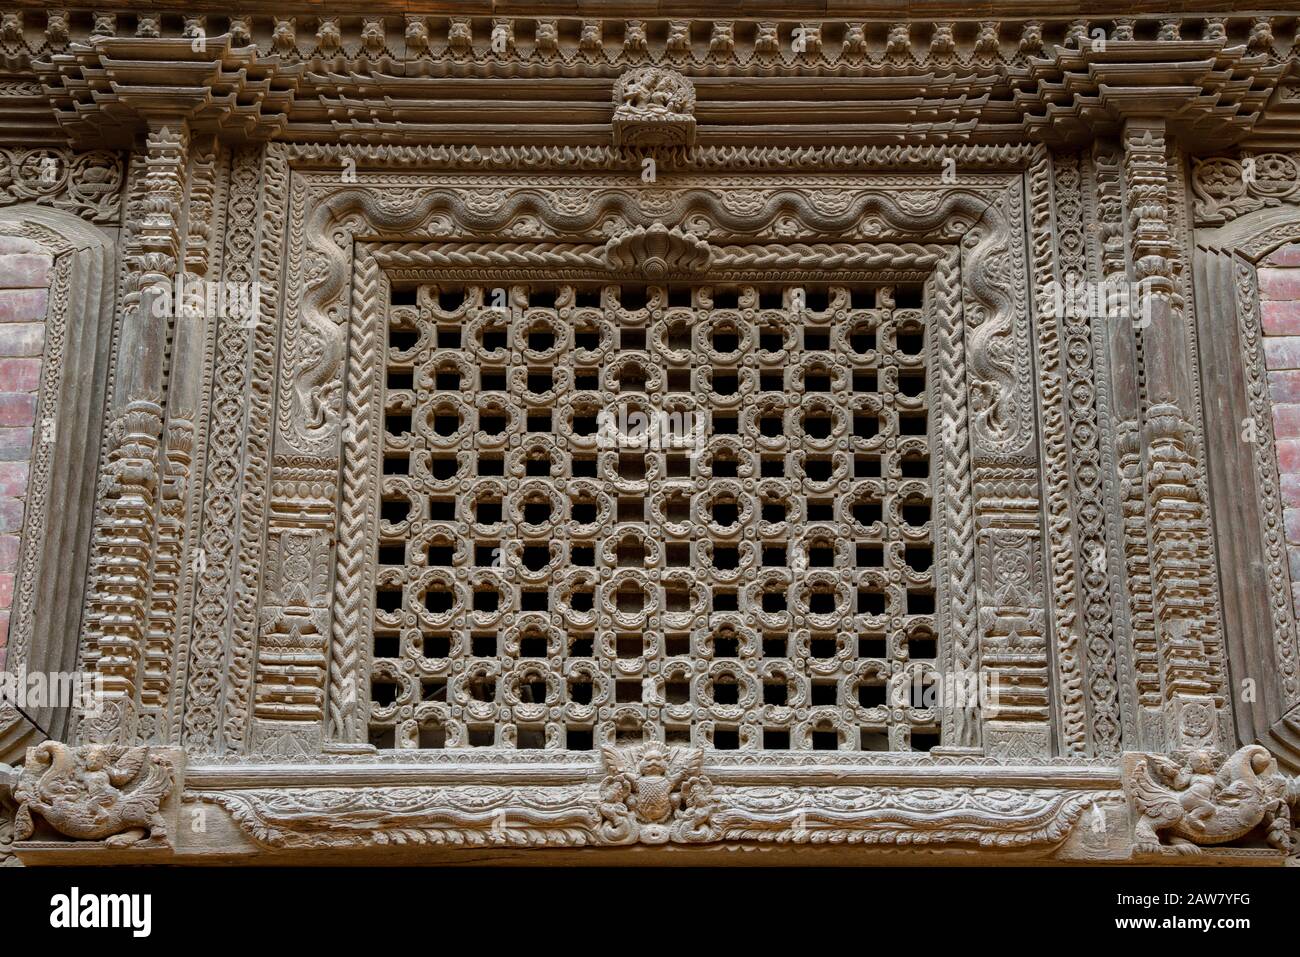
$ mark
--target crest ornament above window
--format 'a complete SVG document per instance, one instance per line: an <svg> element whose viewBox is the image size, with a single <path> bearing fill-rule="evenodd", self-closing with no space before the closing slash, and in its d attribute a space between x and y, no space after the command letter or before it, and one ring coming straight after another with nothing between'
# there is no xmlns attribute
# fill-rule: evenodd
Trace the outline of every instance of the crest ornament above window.
<svg viewBox="0 0 1300 957"><path fill-rule="evenodd" d="M694 87L687 78L672 70L653 66L647 66L628 71L620 76L614 87L613 141L615 146L652 148L694 145L696 129Z"/></svg>
<svg viewBox="0 0 1300 957"><path fill-rule="evenodd" d="M670 275L676 276L698 274L707 270L713 258L713 249L708 242L676 227L669 228L658 222L647 228L639 226L610 239L605 246L606 265L611 271L622 274L641 275L650 280L660 280Z"/></svg>

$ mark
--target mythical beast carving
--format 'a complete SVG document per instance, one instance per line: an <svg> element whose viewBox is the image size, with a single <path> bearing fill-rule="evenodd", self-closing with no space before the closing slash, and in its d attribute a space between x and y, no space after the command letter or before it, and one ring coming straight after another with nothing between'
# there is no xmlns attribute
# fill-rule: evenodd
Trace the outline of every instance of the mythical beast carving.
<svg viewBox="0 0 1300 957"><path fill-rule="evenodd" d="M1193 750L1180 762L1157 755L1135 755L1125 777L1125 786L1139 815L1135 827L1136 850L1140 853L1200 854L1203 846L1223 845L1241 839L1263 824L1269 845L1286 853L1292 847L1290 809L1300 797L1300 788L1281 773L1273 756L1260 745L1247 745L1225 759L1211 750Z"/></svg>
<svg viewBox="0 0 1300 957"><path fill-rule="evenodd" d="M114 846L129 846L145 840L161 841L167 837L167 827L158 809L174 786L173 770L164 758L143 746L129 748L113 745L91 745L75 748L50 740L28 750L26 761L12 795L17 807L14 825L15 840L28 840L35 830L33 814L38 815L60 834L79 840L103 840Z"/></svg>
<svg viewBox="0 0 1300 957"><path fill-rule="evenodd" d="M703 751L664 747L655 743L629 749L601 748L606 774L600 785L600 811L605 820L605 838L616 843L640 841L649 845L700 838L709 827L711 782L702 772Z"/></svg>

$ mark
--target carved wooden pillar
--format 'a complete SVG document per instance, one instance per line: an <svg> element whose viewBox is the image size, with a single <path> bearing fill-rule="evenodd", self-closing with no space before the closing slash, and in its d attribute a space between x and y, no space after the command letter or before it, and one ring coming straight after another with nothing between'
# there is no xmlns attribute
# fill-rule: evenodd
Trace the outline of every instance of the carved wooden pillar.
<svg viewBox="0 0 1300 957"><path fill-rule="evenodd" d="M163 427L163 410L169 330L160 299L168 294L185 246L179 223L189 142L187 123L173 114L154 114L147 119L144 194L135 213L140 219L123 252L127 282L117 354L118 382L110 404L103 504L95 532L87 638L95 653L95 667L103 680L104 700L98 712L86 716L79 729L83 739L127 744L150 732L141 726L143 666L150 629L150 605L157 534L155 512L159 499L162 468L159 459Z"/></svg>
<svg viewBox="0 0 1300 957"><path fill-rule="evenodd" d="M1183 270L1183 245L1169 196L1181 178L1176 162L1171 162L1164 119L1129 116L1123 126L1124 180L1128 201L1128 241L1131 254L1130 278L1141 286L1146 310L1139 342L1139 382L1144 389L1141 434L1141 462L1160 688L1160 700L1152 709L1148 688L1143 695L1143 739L1151 746L1161 739L1166 747L1221 746L1222 667L1210 535L1205 499L1204 472L1196 425L1199 418ZM1121 472L1131 483L1136 465L1132 434L1121 434ZM1139 674L1147 677L1150 659L1139 654Z"/></svg>
<svg viewBox="0 0 1300 957"><path fill-rule="evenodd" d="M174 690L184 676L183 638L188 632L191 586L196 569L207 563L203 552L192 548L199 505L193 475L202 474L204 437L198 427L205 417L210 381L209 339L223 300L208 294L207 282L220 272L219 246L221 217L218 213L224 181L220 149L215 137L208 135L190 151L183 216L185 243L182 296L173 299L173 341L168 378L167 410L152 594L141 697L144 709L158 721L151 737L168 742L179 740L178 694Z"/></svg>

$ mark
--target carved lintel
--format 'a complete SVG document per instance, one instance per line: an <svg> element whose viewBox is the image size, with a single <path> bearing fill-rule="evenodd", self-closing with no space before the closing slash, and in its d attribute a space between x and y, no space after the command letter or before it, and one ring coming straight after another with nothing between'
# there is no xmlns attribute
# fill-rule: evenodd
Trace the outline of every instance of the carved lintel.
<svg viewBox="0 0 1300 957"><path fill-rule="evenodd" d="M29 749L12 795L16 810L14 821L15 850L21 852L26 845L48 847L67 842L100 842L108 848L164 848L172 846L171 826L162 812L163 804L176 788L184 754L174 749L104 745L71 746L50 740Z"/></svg>
<svg viewBox="0 0 1300 957"><path fill-rule="evenodd" d="M318 786L203 787L185 791L184 801L218 805L230 813L236 826L261 847L286 850L457 847L533 848L539 847L714 846L853 846L905 851L914 847L967 853L974 848L1043 857L1054 855L1090 809L1115 805L1119 793L1110 786L887 785L792 786L785 784L719 787L704 774L698 751L648 746L618 750L616 758L603 757L604 777L597 783L544 785L358 786L331 783ZM1106 857L1113 860L1126 849L1113 849Z"/></svg>
<svg viewBox="0 0 1300 957"><path fill-rule="evenodd" d="M1155 754L1125 753L1122 763L1124 786L1134 809L1134 856L1201 855L1206 847L1250 846L1249 838L1258 846L1262 841L1285 857L1293 845L1291 815L1300 795L1297 783L1282 773L1272 755L1261 745L1247 745L1229 756L1210 749L1177 752L1171 757Z"/></svg>
<svg viewBox="0 0 1300 957"><path fill-rule="evenodd" d="M694 88L690 81L673 70L649 66L627 71L616 82L614 90L613 141L615 146L650 148L666 148L694 145L696 129Z"/></svg>

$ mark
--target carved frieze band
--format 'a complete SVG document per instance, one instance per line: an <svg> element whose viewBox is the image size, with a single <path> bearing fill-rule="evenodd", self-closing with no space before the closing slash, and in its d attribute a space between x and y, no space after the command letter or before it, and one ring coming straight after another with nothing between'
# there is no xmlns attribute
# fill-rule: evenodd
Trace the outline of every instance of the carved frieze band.
<svg viewBox="0 0 1300 957"><path fill-rule="evenodd" d="M1133 17L1005 16L997 19L940 21L917 31L910 22L860 18L764 19L723 17L495 16L486 24L480 17L374 13L358 6L355 17L324 11L312 15L265 13L195 14L173 19L135 9L121 18L111 4L92 13L52 7L39 16L30 10L5 10L3 50L18 64L98 38L190 39L203 29L209 37L228 35L233 46L255 45L260 52L288 64L306 64L318 69L363 65L380 68L407 61L461 72L514 62L552 73L580 66L592 72L650 64L711 67L744 74L785 67L901 70L921 68L962 69L982 76L1027 64L1058 46L1078 48L1101 35L1117 44L1148 36L1167 42L1183 39L1226 42L1268 62L1279 60L1289 37L1287 18L1263 16L1207 17L1148 12ZM32 86L15 80L10 95L31 95Z"/></svg>
<svg viewBox="0 0 1300 957"><path fill-rule="evenodd" d="M349 848L375 846L558 847L734 843L962 846L1047 852L1064 841L1086 808L1122 800L1099 776L1094 783L1053 787L847 785L837 787L724 785L712 780L703 767L703 751L652 744L630 749L604 748L597 781L541 786L520 785L345 787L341 786L186 790L184 801L212 803L227 809L241 830L259 844L273 848Z"/></svg>

